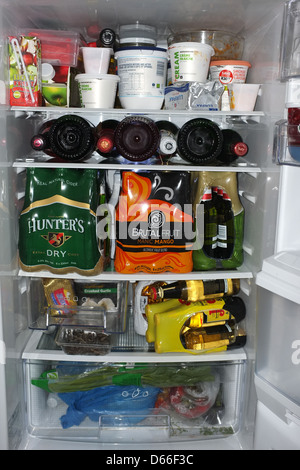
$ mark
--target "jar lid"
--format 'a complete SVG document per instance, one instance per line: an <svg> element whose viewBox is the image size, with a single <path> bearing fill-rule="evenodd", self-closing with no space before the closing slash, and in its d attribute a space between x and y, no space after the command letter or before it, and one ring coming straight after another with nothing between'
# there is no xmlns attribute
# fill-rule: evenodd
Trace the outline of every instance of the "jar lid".
<svg viewBox="0 0 300 470"><path fill-rule="evenodd" d="M250 63L246 61L236 60L218 60L216 61L211 61L210 66L223 65L221 66L232 65L241 65L249 67L251 67L251 65Z"/></svg>
<svg viewBox="0 0 300 470"><path fill-rule="evenodd" d="M42 81L48 82L50 80L54 77L56 72L55 71L54 67L49 63L42 63Z"/></svg>
<svg viewBox="0 0 300 470"><path fill-rule="evenodd" d="M120 40L121 40L134 37L142 39L143 38L147 38L155 41L156 43L156 27L154 26L147 25L137 22L134 24L121 25L119 29L119 36Z"/></svg>

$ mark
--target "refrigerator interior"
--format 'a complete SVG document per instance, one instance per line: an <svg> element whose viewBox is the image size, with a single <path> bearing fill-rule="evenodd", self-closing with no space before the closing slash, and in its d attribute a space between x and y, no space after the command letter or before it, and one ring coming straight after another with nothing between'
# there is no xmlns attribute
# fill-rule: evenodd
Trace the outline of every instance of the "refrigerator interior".
<svg viewBox="0 0 300 470"><path fill-rule="evenodd" d="M215 112L213 118L222 128L231 126L239 131L249 146L249 152L241 164L232 168L238 176L240 198L245 209L244 260L242 267L233 272L219 271L218 277L236 277L241 279L241 296L247 307L245 323L247 342L245 348L232 356L226 352L217 356L172 355L171 363L218 361L227 389L226 403L233 411L226 422L233 426L233 436L188 441L180 438L174 443L169 439L170 426L157 422L161 435L169 437L161 446L189 446L193 449L210 448L252 448L256 398L253 380L256 343L256 274L261 270L263 259L273 255L276 237L275 231L280 181L280 167L272 162L274 125L284 114L285 84L279 81L280 36L284 3L280 0L218 0L148 2L143 0L75 1L2 0L0 4L1 32L1 80L5 82L7 57L6 37L28 28L76 30L87 40L94 40L90 35L93 25L117 29L119 25L137 21L157 26L159 44L165 46L167 37L173 30L218 29L241 33L245 38L244 58L252 64L248 77L249 82L260 83L262 92L258 99L255 112L245 116ZM1 235L0 268L1 272L0 311L0 369L1 385L0 428L5 431L0 436L0 448L73 448L89 448L89 438L108 449L112 441L109 426L88 423L88 427L64 435L58 427L58 414L49 413L46 393L30 386L29 379L57 361L74 359L42 345L38 350L42 333L29 328L38 303L32 294L41 274L29 275L19 271L17 250L18 220L24 196L25 169L32 164L29 141L35 129L50 116L56 117L66 110L32 109L10 109L4 91L1 96L0 125L1 215L0 223ZM117 349L107 356L101 356L100 363L112 360L116 362L168 362L169 358L143 350L144 344L135 333L128 340L137 343L137 352ZM109 116L120 120L128 114L126 110L99 111L84 110L84 116L95 124ZM180 125L194 117L193 113L158 112L148 111L147 115L155 120L165 117ZM216 279L216 272L190 273L183 279L204 278ZM137 277L110 274L107 279L135 281ZM120 446L130 438L126 431L118 433ZM47 427L43 426L45 413L54 418ZM134 441L140 436L138 427L134 431ZM146 442L129 445L145 446L150 442ZM188 171L199 171L199 168L187 167ZM148 280L149 276L142 274L138 278ZM168 275L168 279L173 280L179 276ZM206 113L205 117L211 118L211 114Z"/></svg>

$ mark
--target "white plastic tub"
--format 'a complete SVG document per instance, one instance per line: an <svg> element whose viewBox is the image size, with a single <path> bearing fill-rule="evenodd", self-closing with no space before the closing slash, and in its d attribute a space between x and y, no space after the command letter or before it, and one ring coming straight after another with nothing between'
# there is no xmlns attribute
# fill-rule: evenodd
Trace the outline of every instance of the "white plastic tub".
<svg viewBox="0 0 300 470"><path fill-rule="evenodd" d="M248 70L251 66L249 62L237 60L220 60L218 61L212 61L210 65L210 76L211 80L220 81L223 85L227 85L233 83L245 83L246 81Z"/></svg>
<svg viewBox="0 0 300 470"><path fill-rule="evenodd" d="M168 49L170 57L172 78L172 82L173 84L179 81L192 81L205 82L207 78L208 74L211 57L214 55L214 50L210 45L196 42L183 42L170 45Z"/></svg>
<svg viewBox="0 0 300 470"><path fill-rule="evenodd" d="M101 75L95 74L78 74L75 78L78 82L81 106L85 108L100 108L109 109L114 107L114 104L116 95L117 85L120 80L118 76L110 74L105 74Z"/></svg>
<svg viewBox="0 0 300 470"><path fill-rule="evenodd" d="M126 109L161 109L163 103L166 78L168 57L165 49L153 47L149 47L142 48L134 46L124 48L116 51L115 56L118 68L118 76L120 77L119 90L119 97L122 107Z"/></svg>

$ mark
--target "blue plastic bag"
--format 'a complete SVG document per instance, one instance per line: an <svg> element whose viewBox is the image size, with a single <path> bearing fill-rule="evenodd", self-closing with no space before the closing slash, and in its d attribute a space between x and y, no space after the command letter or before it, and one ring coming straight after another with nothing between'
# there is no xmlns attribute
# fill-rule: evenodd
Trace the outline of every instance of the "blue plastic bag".
<svg viewBox="0 0 300 470"><path fill-rule="evenodd" d="M125 425L134 424L140 421L149 414L154 407L157 396L161 390L155 387L122 386L113 385L109 386L105 386L82 392L61 393L57 395L68 405L67 413L60 418L63 429L66 429L79 424L88 416L93 421L98 421L101 415L124 415L122 422ZM137 416L127 421L126 415Z"/></svg>

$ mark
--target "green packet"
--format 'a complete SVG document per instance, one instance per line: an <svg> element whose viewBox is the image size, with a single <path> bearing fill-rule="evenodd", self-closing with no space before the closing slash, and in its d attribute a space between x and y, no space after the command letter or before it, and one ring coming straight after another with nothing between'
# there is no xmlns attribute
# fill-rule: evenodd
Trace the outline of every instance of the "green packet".
<svg viewBox="0 0 300 470"><path fill-rule="evenodd" d="M20 265L23 270L29 272L47 270L54 274L64 274L73 272L84 275L94 275L100 273L103 269L103 258L96 232L96 212L99 201L100 187L100 171L92 169L45 168L28 168L27 175L24 205L19 220L19 253Z"/></svg>

